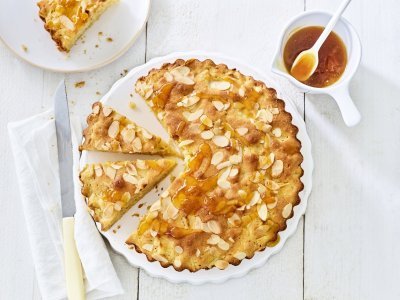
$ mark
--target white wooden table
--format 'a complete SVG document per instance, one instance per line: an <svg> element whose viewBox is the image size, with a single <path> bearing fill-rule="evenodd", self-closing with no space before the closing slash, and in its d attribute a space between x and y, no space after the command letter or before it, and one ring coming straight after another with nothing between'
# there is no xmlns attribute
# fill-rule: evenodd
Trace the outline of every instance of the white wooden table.
<svg viewBox="0 0 400 300"><path fill-rule="evenodd" d="M314 185L306 215L300 223L296 232L279 254L271 258L265 266L240 279L232 280L220 285L191 286L186 284L176 285L163 280L151 278L143 272L128 265L122 257L110 251L111 256L126 291L125 295L114 299L365 299L400 299L400 137L400 81L398 76L400 67L400 2L393 0L379 1L354 0L345 14L359 32L363 45L363 57L361 66L351 86L351 91L364 119L356 128L346 128L334 102L328 97L303 95L282 79L282 84L294 98L298 107L304 114L309 134L313 144L313 154L315 162ZM154 0L150 17L146 30L128 53L112 64L97 71L78 74L57 74L35 68L20 60L0 43L0 245L0 299L40 299L34 273L16 181L6 128L8 122L22 119L48 109L52 104L52 95L59 81L65 76L72 114L86 115L90 109L90 104L101 97L126 70L143 63L148 59L175 51L198 50L218 51L241 59L263 70L268 70L280 31L289 19L304 10L317 9L333 10L341 0ZM83 88L75 88L74 83L83 80L87 83Z"/></svg>

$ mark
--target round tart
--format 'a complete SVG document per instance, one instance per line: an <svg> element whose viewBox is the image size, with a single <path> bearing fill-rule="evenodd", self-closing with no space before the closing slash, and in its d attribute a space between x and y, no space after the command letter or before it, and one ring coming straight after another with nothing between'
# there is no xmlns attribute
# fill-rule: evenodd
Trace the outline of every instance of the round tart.
<svg viewBox="0 0 400 300"><path fill-rule="evenodd" d="M275 245L279 240L279 232L286 228L286 220L292 217L293 207L300 202L299 193L304 187L300 179L303 173L301 165L303 158L300 152L301 144L296 137L298 130L292 123L292 116L285 110L284 101L277 99L275 90L266 87L264 83L256 80L222 64L217 65L211 60L202 61L192 59L176 61L153 70L146 76L139 79L136 84L136 90L145 100L180 148L185 158L185 170L171 185L152 206L142 219L137 230L128 238L127 243L134 246L138 252L144 253L150 261L159 261L163 268L172 265L177 270L187 269L191 271L213 268L225 269L229 264L237 265L245 258L251 258L256 252Z"/></svg>

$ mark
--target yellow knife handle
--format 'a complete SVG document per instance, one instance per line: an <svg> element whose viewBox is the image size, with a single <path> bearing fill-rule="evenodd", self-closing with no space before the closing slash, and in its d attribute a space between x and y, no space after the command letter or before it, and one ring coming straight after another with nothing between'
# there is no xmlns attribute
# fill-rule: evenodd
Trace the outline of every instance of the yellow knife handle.
<svg viewBox="0 0 400 300"><path fill-rule="evenodd" d="M63 229L64 249L65 269L66 283L68 299L71 300L85 300L85 290L81 262L78 254L74 237L74 224L75 222L74 217L63 218Z"/></svg>

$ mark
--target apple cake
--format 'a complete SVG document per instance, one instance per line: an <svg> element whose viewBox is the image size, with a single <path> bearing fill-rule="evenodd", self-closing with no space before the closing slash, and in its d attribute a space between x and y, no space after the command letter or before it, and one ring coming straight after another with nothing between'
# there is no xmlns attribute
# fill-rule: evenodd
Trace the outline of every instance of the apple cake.
<svg viewBox="0 0 400 300"><path fill-rule="evenodd" d="M99 17L107 8L118 0L42 0L37 3L39 10L39 17L43 20L45 29L50 33L51 37L56 43L59 50L69 52L77 40Z"/></svg>
<svg viewBox="0 0 400 300"><path fill-rule="evenodd" d="M159 137L151 133L117 112L114 109L99 102L95 102L92 107L92 112L87 118L88 127L83 131L84 141L79 150L93 150L111 152L150 154L169 155L180 156L173 148L173 147L165 142Z"/></svg>
<svg viewBox="0 0 400 300"><path fill-rule="evenodd" d="M164 267L172 266L177 270L187 269L191 271L213 268L225 269L230 264L236 265L246 258L251 258L256 252L275 245L279 240L279 232L286 228L286 221L293 216L293 208L300 202L299 193L304 187L300 179L303 173L300 141L296 137L299 128L292 124L292 117L285 109L285 103L277 97L275 90L256 80L222 64L216 64L210 60L200 61L196 59L184 60L179 59L172 63L165 64L159 69L154 69L136 82L135 89L143 98L178 145L185 158L185 169L142 218L137 230L125 241L139 252L146 254L149 261L157 261Z"/></svg>
<svg viewBox="0 0 400 300"><path fill-rule="evenodd" d="M80 179L82 183L82 193L87 199L87 203L90 211L95 221L99 222L103 231L107 230L128 210L136 203L174 168L177 163L171 159L160 159L158 160L140 160L111 162L107 162L96 164L87 164L80 173Z"/></svg>

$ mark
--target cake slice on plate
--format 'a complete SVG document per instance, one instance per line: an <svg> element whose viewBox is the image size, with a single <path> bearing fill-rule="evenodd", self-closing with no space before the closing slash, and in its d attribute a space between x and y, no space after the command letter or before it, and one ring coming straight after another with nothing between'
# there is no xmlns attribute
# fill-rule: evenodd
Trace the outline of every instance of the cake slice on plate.
<svg viewBox="0 0 400 300"><path fill-rule="evenodd" d="M99 17L109 6L116 2L116 0L42 0L37 3L39 10L39 16L44 22L44 26L58 46L59 50L69 52L77 40Z"/></svg>
<svg viewBox="0 0 400 300"><path fill-rule="evenodd" d="M96 164L89 164L84 167L80 174L80 179L83 185L82 189L82 193L87 199L88 206L94 219L101 224L101 229L104 231L108 230L113 224L121 218L124 213L128 210L136 203L170 172L175 167L176 163L173 159L161 159L157 160L140 160L111 162L107 162Z"/></svg>
<svg viewBox="0 0 400 300"><path fill-rule="evenodd" d="M99 101L92 105L92 113L87 117L88 127L83 131L84 141L79 150L93 150L110 152L133 153L148 154L171 155L179 156L179 154L168 144L159 137L151 133L120 114L110 107L102 105Z"/></svg>

